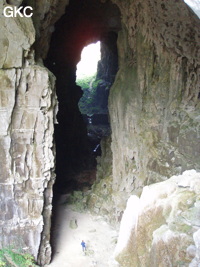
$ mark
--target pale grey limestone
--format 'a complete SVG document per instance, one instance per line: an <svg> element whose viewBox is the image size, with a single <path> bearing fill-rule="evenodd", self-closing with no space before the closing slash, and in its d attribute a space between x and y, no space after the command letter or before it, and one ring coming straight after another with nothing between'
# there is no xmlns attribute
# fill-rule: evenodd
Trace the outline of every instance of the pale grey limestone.
<svg viewBox="0 0 200 267"><path fill-rule="evenodd" d="M0 30L0 49L1 53L0 62L0 68L8 69L11 68L17 68L22 67L23 62L28 55L32 45L35 40L35 30L31 18L23 18L19 17L15 18L7 18L1 15L0 21L1 25ZM2 15L2 13L3 6L0 10Z"/></svg>
<svg viewBox="0 0 200 267"><path fill-rule="evenodd" d="M5 92L11 92L10 99L5 93L3 98L1 98L4 109L1 109L1 114L5 119L7 123L1 128L1 180L1 204L2 208L1 225L3 234L1 236L1 246L15 245L21 248L28 247L29 251L37 258L42 237L47 243L43 248L49 247L49 238L50 224L44 225L44 220L50 220L51 213L52 185L54 178L53 172L54 168L53 135L54 109L56 102L53 89L54 83L54 78L46 69L35 65L22 69L13 69L1 71L1 82L5 85L2 87ZM46 226L48 227L47 236L42 234L42 232ZM50 254L44 261L49 261ZM44 218L44 209L46 213L47 218ZM49 193L45 195L45 192L48 188ZM7 113L5 118L5 109Z"/></svg>
<svg viewBox="0 0 200 267"><path fill-rule="evenodd" d="M200 257L200 235L199 213L200 211L199 199L200 187L200 174L193 170L184 172L182 175L172 177L166 181L144 187L141 197L131 196L127 203L127 207L124 213L120 230L118 242L115 252L115 256L121 265L120 266L150 267L183 266L189 266L191 267L198 266Z"/></svg>
<svg viewBox="0 0 200 267"><path fill-rule="evenodd" d="M119 57L119 70L109 96L109 108L112 132L112 141L111 145L113 158L113 190L121 193L127 198L131 191L139 194L144 185L167 179L174 174L178 174L187 169L200 169L199 161L200 153L199 138L200 134L199 130L200 120L199 114L200 110L199 95L200 90L199 85L199 72L200 50L199 45L200 39L200 21L187 7L183 1L143 1L138 0L126 2L115 0L121 11L124 25L118 39Z"/></svg>
<svg viewBox="0 0 200 267"><path fill-rule="evenodd" d="M121 9L123 28L118 38L119 70L109 98L109 105L112 133L112 154L110 155L112 164L103 171L105 180L100 179L99 183L96 187L97 196L94 189L89 203L98 211L102 211L110 219L119 222L127 199L132 193L140 195L144 185L158 182L167 179L173 174L178 174L189 168L200 169L199 158L200 154L199 139L200 134L199 99L199 69L200 55L199 42L200 30L198 18L191 13L183 1L140 0L130 1L113 0ZM54 77L44 67L36 65L34 57L33 43L38 49L37 59L39 63L47 55L51 35L54 30L54 24L64 12L68 0L61 1L55 0L43 1L27 1L33 4L34 11L33 22L31 18L1 18L0 25L0 149L0 246L15 245L33 254L41 266L49 262L51 257L50 236L50 225L52 202L52 188L54 181L54 142L53 137L55 117L57 104L54 87ZM193 245L199 249L199 235L195 234ZM5 0L0 2L0 13L6 4ZM198 260L199 254L195 254L194 263ZM194 255L189 247L190 255ZM101 159L102 166L106 166ZM199 253L197 248L194 253Z"/></svg>
<svg viewBox="0 0 200 267"><path fill-rule="evenodd" d="M54 88L55 78L48 70L43 67L35 65L32 45L35 40L35 30L31 19L27 18L7 18L1 17L0 24L0 49L1 53L0 62L0 166L0 233L0 247L14 246L32 254L41 265L49 262L51 257L50 236L50 227L52 203L52 187L55 179L54 170L55 165L54 160L54 144L53 137L55 117L55 112L57 103ZM5 1L1 5L1 12L5 5Z"/></svg>

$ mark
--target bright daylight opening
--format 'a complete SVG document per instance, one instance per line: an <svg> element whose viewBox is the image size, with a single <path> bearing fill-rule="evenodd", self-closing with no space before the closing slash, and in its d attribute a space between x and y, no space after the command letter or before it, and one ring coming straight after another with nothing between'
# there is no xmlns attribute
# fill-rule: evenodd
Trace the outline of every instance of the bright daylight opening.
<svg viewBox="0 0 200 267"><path fill-rule="evenodd" d="M98 62L101 58L100 45L100 41L96 42L87 46L82 50L81 57L81 61L77 64L76 79L76 84L82 88L83 94L78 104L80 112L85 115L90 116L96 113L97 114L101 113L101 109L98 106L98 95L97 97L98 86L101 81L97 76L98 76Z"/></svg>
<svg viewBox="0 0 200 267"><path fill-rule="evenodd" d="M199 18L200 18L200 0L184 0L187 5L190 6L191 9L196 13Z"/></svg>
<svg viewBox="0 0 200 267"><path fill-rule="evenodd" d="M98 43L87 45L82 51L81 56L81 60L77 65L76 77L77 81L84 78L85 77L89 77L95 75L97 71L97 66L98 62L100 59L100 41L96 42Z"/></svg>

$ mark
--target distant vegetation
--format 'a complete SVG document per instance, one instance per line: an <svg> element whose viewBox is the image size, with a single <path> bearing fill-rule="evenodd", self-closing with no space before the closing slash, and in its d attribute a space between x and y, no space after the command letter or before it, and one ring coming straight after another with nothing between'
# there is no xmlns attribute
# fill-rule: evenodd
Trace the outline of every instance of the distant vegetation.
<svg viewBox="0 0 200 267"><path fill-rule="evenodd" d="M97 113L101 113L101 109L98 105L97 89L99 84L102 80L96 80L96 73L91 76L83 76L83 77L76 80L76 84L81 87L83 91L83 95L79 102L79 108L81 113L84 114L91 115Z"/></svg>
<svg viewBox="0 0 200 267"><path fill-rule="evenodd" d="M80 77L82 78L76 79L76 84L82 88L82 90L88 89L90 87L90 83L96 79L96 73L94 73L94 74L90 76L85 76L87 75Z"/></svg>
<svg viewBox="0 0 200 267"><path fill-rule="evenodd" d="M40 267L34 263L34 258L29 254L25 254L15 250L11 248L4 248L0 250L0 267Z"/></svg>

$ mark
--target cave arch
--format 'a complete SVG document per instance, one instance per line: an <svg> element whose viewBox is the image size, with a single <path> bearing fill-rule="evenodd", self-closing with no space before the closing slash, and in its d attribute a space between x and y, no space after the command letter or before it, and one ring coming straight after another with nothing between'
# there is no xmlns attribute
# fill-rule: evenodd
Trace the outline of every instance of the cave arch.
<svg viewBox="0 0 200 267"><path fill-rule="evenodd" d="M77 103L81 97L82 93L81 89L75 84L76 76L76 66L79 60L82 49L88 44L100 40L103 48L103 62L99 68L99 78L102 79L105 77L109 83L113 82L118 67L117 60L117 34L121 27L120 17L120 13L117 7L110 2L106 3L102 3L99 1L93 1L89 0L85 1L76 0L70 2L66 9L65 15L58 21L55 27L55 31L52 36L52 39L49 51L45 64L54 74L57 80L56 84L59 107L57 118L59 124L55 126L55 135L57 152L56 153L56 170L57 178L55 187L64 189L66 181L71 174L79 169L81 170L87 166L92 164L91 153L88 148L87 130L82 117L78 109Z"/></svg>
<svg viewBox="0 0 200 267"><path fill-rule="evenodd" d="M79 188L74 177L82 171L86 169L90 169L90 178L93 182L96 177L96 155L92 154L90 146L94 144L88 139L87 132L87 128L78 107L78 102L82 95L82 91L80 87L76 85L76 66L80 59L81 52L84 47L89 44L97 41L101 41L101 52L102 56L101 63L98 68L98 78L106 81L109 86L114 82L114 78L118 69L118 61L117 40L118 32L121 28L121 21L119 9L115 5L110 2L104 3L89 0L85 1L77 0L69 3L63 16L55 25L55 32L53 33L49 50L45 63L47 67L56 77L56 89L59 105L59 110L57 116L58 124L55 125L56 163L56 181L54 186L53 225L57 217L56 203L60 193L68 192ZM50 235L54 240L54 232ZM54 246L52 241L52 247L54 252Z"/></svg>
<svg viewBox="0 0 200 267"><path fill-rule="evenodd" d="M121 9L122 28L115 11L109 12L109 8L103 9L103 5L112 6L111 1L81 1L75 0L70 2L71 11L67 8L66 13L57 24L56 29L45 65L59 78L57 83L60 93L59 100L62 107L58 116L60 123L57 127L60 146L70 151L68 158L62 156L62 148L60 155L63 162L58 158L57 162L64 166L66 162L75 164L69 160L74 153L70 142L63 144L64 137L70 140L75 136L74 150L84 143L84 137L78 131L73 131L76 125L82 126L80 116L74 106L80 96L80 89L74 86L75 74L75 62L80 57L78 52L85 44L102 37L108 32L117 32L119 28L123 29L118 33L118 45L120 68L110 95L109 102L112 130L112 177L107 177L112 193L112 201L109 206L104 205L100 211L106 212L107 216L112 215L113 222L119 222L128 196L133 193L140 195L143 186L166 180L170 175L178 174L188 169L200 170L199 159L200 152L199 147L199 38L200 34L199 19L186 5L182 0L133 0L128 1L112 0ZM51 255L51 248L49 244L50 221L52 204L52 187L55 179L54 170L55 166L54 157L53 123L56 106L56 97L54 93L54 77L44 66L42 61L46 56L55 23L63 13L68 0L58 0L38 1L26 0L27 4L33 5L35 13L32 19L9 18L11 23L1 16L1 56L0 60L1 72L0 78L1 88L0 115L3 121L0 128L1 162L0 175L1 183L1 245L6 246L13 244L19 247L27 248L42 265L49 262ZM100 201L108 196L108 184L102 186L102 198L96 199ZM1 14L7 0L3 0L0 4ZM62 77L66 77L67 85L74 90L63 90L66 86L66 81ZM62 22L68 34L63 34ZM70 116L63 119L67 112Z"/></svg>

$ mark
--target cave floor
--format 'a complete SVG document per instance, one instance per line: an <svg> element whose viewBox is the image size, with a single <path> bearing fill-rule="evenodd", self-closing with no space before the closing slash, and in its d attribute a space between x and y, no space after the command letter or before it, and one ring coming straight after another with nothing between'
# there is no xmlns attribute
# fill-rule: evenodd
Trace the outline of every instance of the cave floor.
<svg viewBox="0 0 200 267"><path fill-rule="evenodd" d="M77 267L96 266L98 267L119 266L113 258L113 253L115 248L117 237L117 232L110 225L105 222L101 216L97 216L93 215L88 211L81 213L73 210L73 205L68 206L64 204L65 195L62 195L57 205L57 212L56 221L54 225L53 243L54 249L54 255L51 264L45 266L48 267ZM83 239L86 243L87 249L85 255L83 251L82 253L81 242Z"/></svg>

